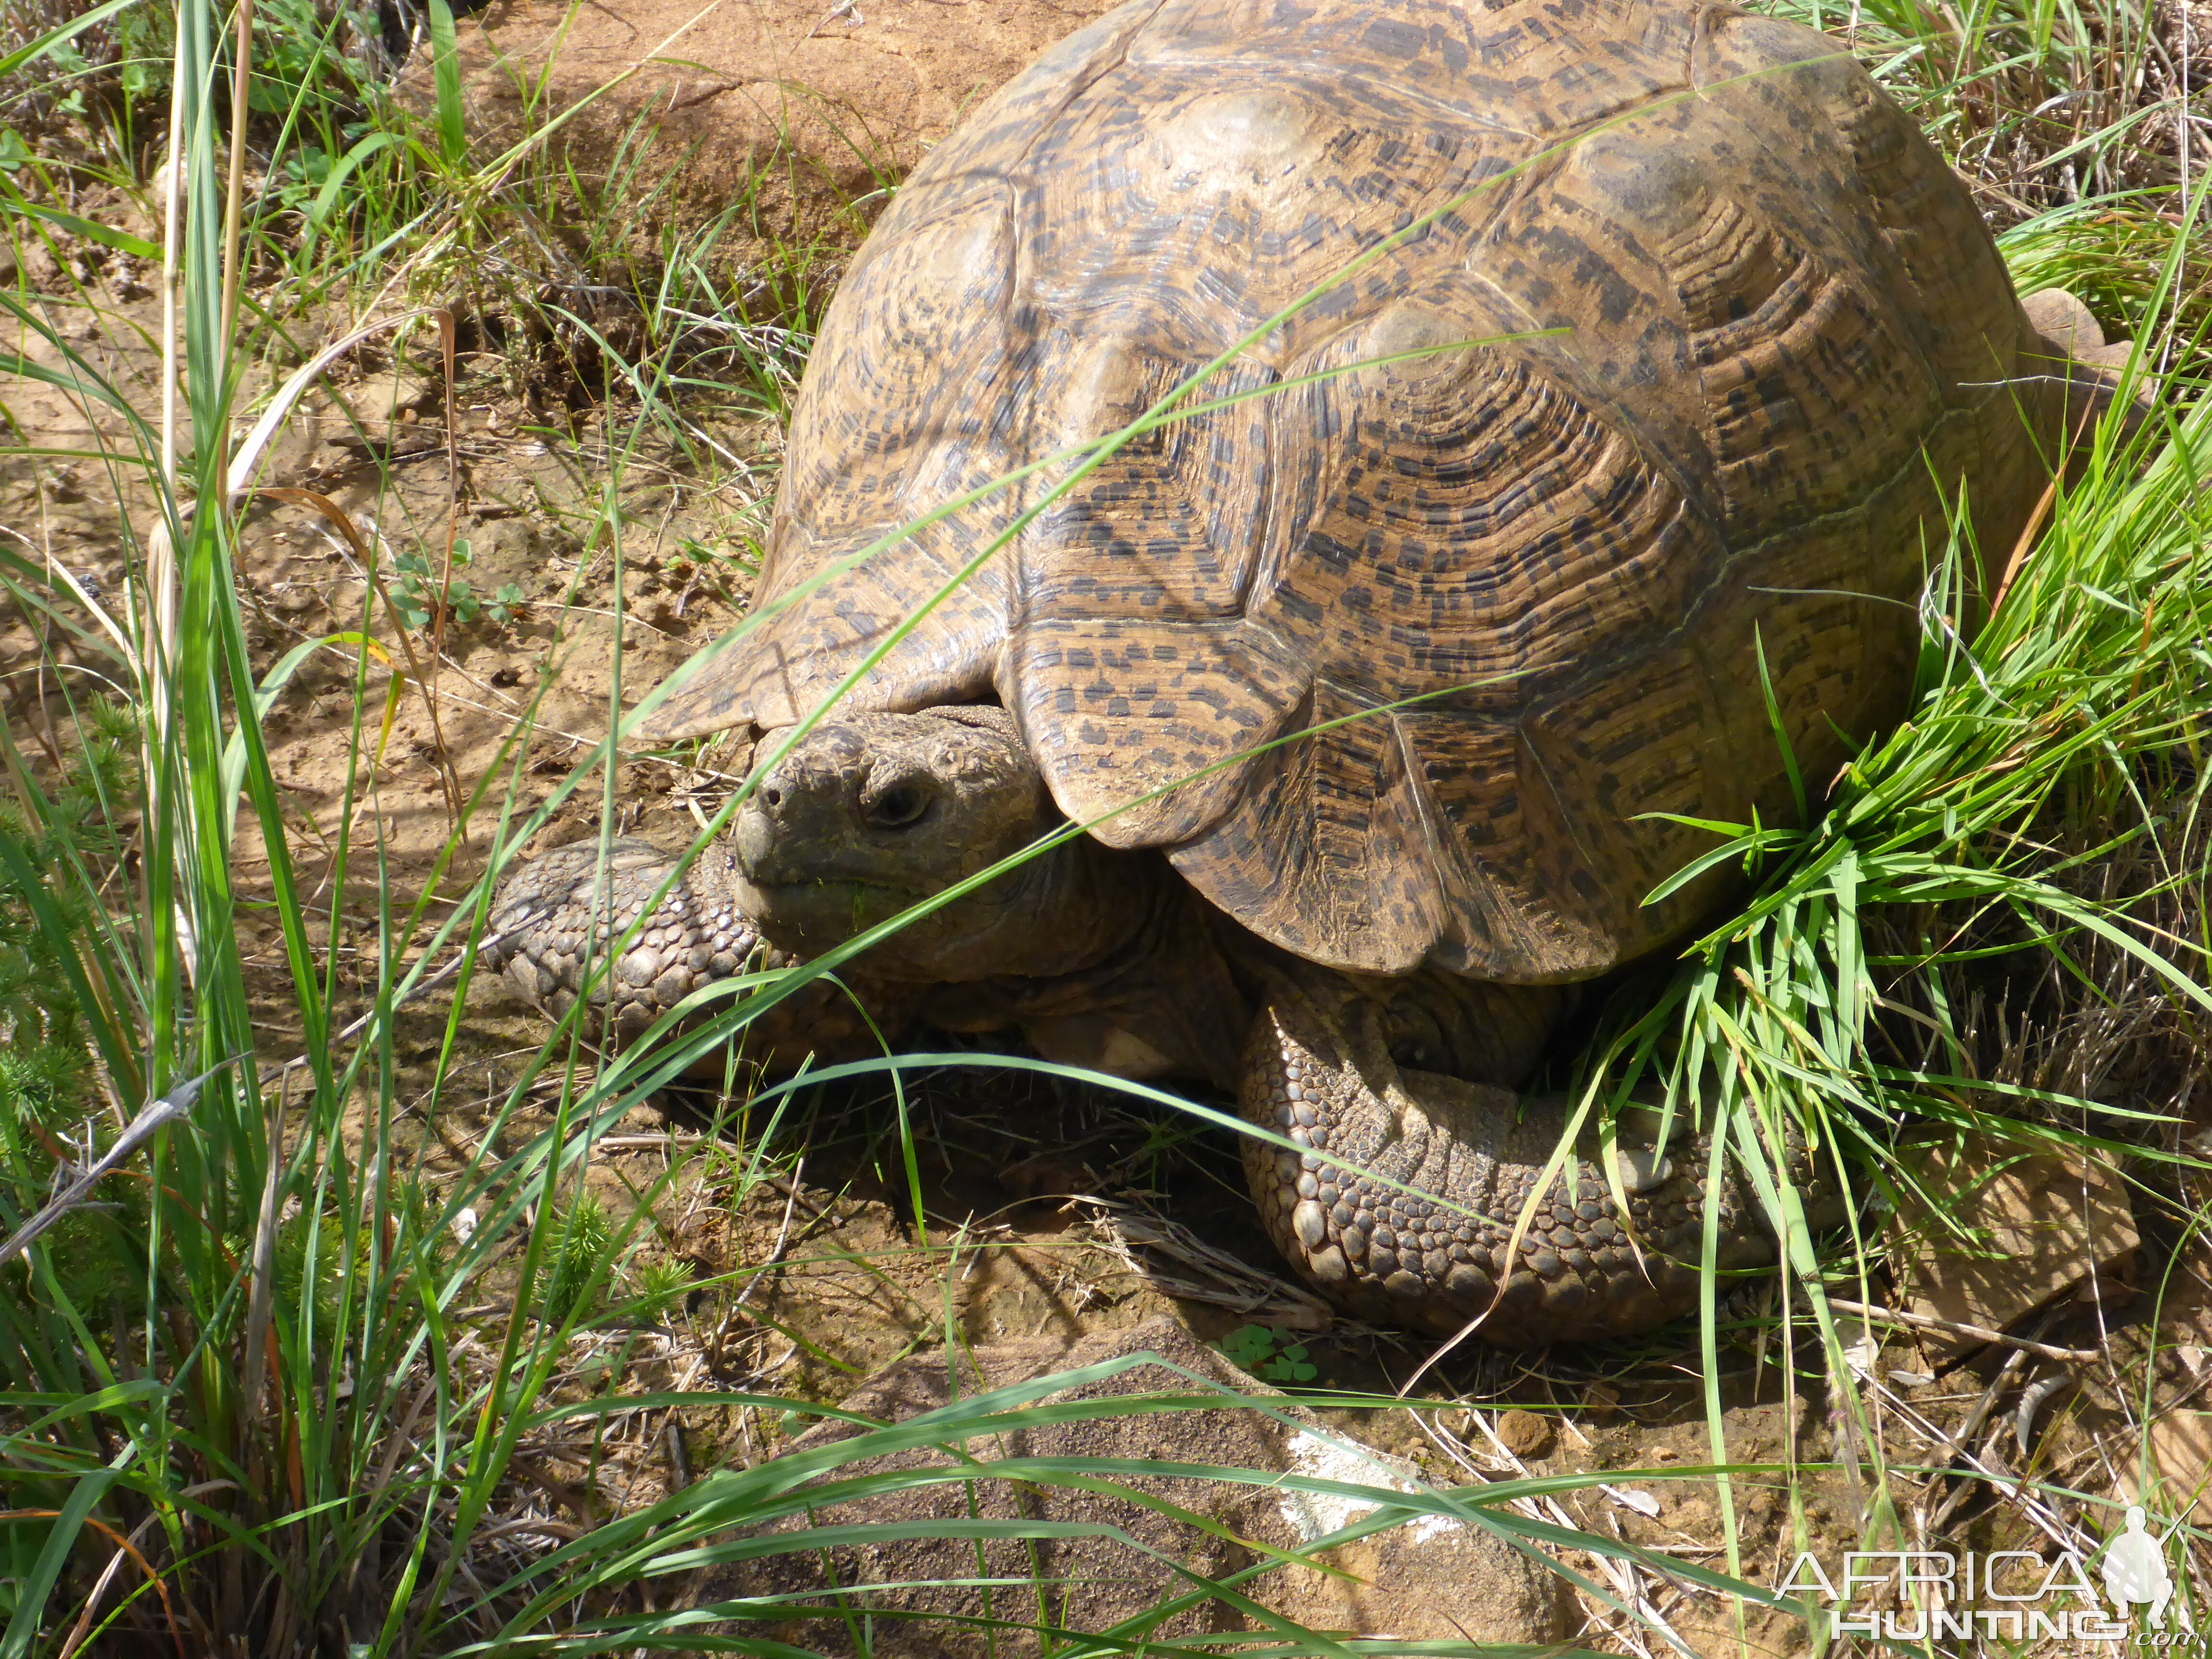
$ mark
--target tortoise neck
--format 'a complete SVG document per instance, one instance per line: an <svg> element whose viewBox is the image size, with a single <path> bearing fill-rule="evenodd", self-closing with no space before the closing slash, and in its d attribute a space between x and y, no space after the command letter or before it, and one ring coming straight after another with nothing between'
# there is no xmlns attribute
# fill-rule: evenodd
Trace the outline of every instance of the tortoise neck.
<svg viewBox="0 0 2212 1659"><path fill-rule="evenodd" d="M1005 1016L1017 1020L1047 1055L1132 1076L1206 1078L1224 1087L1234 1086L1244 1033L1256 1009L1253 981L1224 947L1222 918L1175 874L1158 854L1117 853L1101 848L1096 849L1116 888L1110 893L1112 925L1091 934L1094 947L1055 973L1010 975L993 982L994 995ZM1147 1060L1133 1066L1110 1059L1114 1033L1123 1034ZM1070 1033L1080 1028L1097 1053L1086 1054L1070 1046Z"/></svg>
<svg viewBox="0 0 2212 1659"><path fill-rule="evenodd" d="M1024 871L1019 902L1030 919L1019 942L1005 953L999 977L1028 980L1055 980L1091 974L1148 952L1150 941L1186 906L1186 890L1156 854L1113 850L1083 835L1036 859Z"/></svg>

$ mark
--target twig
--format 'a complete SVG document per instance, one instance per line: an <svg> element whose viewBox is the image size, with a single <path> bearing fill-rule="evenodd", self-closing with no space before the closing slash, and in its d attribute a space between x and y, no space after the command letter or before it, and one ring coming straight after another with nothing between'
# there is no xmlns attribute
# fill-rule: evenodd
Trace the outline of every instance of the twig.
<svg viewBox="0 0 2212 1659"><path fill-rule="evenodd" d="M815 38L821 29L836 18L849 15L856 26L865 26L865 19L860 12L854 0L836 0L836 3L819 19L802 39L802 43Z"/></svg>
<svg viewBox="0 0 2212 1659"><path fill-rule="evenodd" d="M1185 1226L1158 1215L1091 1196L1078 1194L1070 1203L1092 1207L1091 1226L1094 1236L1134 1277L1166 1294L1224 1307L1249 1317L1298 1330L1352 1332L1368 1329L1341 1319L1320 1298L1206 1243ZM1164 1272L1158 1264L1140 1259L1139 1249L1152 1251L1205 1277L1189 1279Z"/></svg>
<svg viewBox="0 0 2212 1659"><path fill-rule="evenodd" d="M2034 1382L2023 1390L2014 1419L2016 1441L2024 1463L2033 1455L2034 1425L2043 1406L2057 1395L2079 1384L2076 1378L2062 1373Z"/></svg>
<svg viewBox="0 0 2212 1659"><path fill-rule="evenodd" d="M2062 1347L1974 1325L1903 1310L1892 1310L1831 1297L1828 1305L1836 1310L1869 1319L1882 1321L1912 1328L1934 1330L1966 1337L1979 1342L2003 1346L2054 1360L2074 1362L2089 1361L2098 1358L2098 1350Z"/></svg>
<svg viewBox="0 0 2212 1659"><path fill-rule="evenodd" d="M786 1194L787 1201L776 1239L769 1253L752 1270L745 1284L717 1322L710 1340L704 1346L703 1358L708 1368L719 1375L723 1369L732 1327L738 1318L744 1304L784 1257L789 1246L794 1209L804 1200L814 1223L829 1225L831 1219L810 1201L801 1200L799 1181L805 1162L803 1155L790 1182L770 1178L769 1184Z"/></svg>
<svg viewBox="0 0 2212 1659"><path fill-rule="evenodd" d="M1623 1603L1626 1627L1615 1630L1599 1615L1584 1614L1646 1659L1651 1652L1634 1625L1636 1616L1648 1613L1656 1631L1678 1651L1687 1655L1691 1650L1658 1609L1638 1588L1629 1564L1601 1551L1583 1552ZM1512 1499L1508 1507L1540 1522L1548 1521L1569 1531L1587 1535L1588 1530L1549 1493ZM1421 1411L1410 1413L1415 1424L1433 1443L1480 1484L1491 1485L1494 1474L1474 1464L1449 1433L1437 1430ZM1490 1443L1494 1454L1525 1481L1531 1477L1526 1463L1498 1438L1484 1413L1469 1407L1468 1417ZM1607 1492L1620 1501L1617 1490L1607 1486Z"/></svg>
<svg viewBox="0 0 2212 1659"><path fill-rule="evenodd" d="M790 1181L775 1174L764 1174L760 1177L763 1183L785 1194L787 1199L803 1206L812 1218L825 1224L835 1224L835 1217L817 1205L799 1189L795 1174ZM803 1169L803 1157L798 1168Z"/></svg>
<svg viewBox="0 0 2212 1659"><path fill-rule="evenodd" d="M803 1170L805 1158L802 1154L793 1180L787 1183L775 1182L787 1197L777 1237L769 1253L758 1265L731 1306L730 1314L734 1315L775 1267L781 1261L788 1247L794 1209L800 1200L799 1176ZM726 1316L715 1338L718 1354L729 1322ZM826 1222L828 1218L810 1202L807 1208L817 1220Z"/></svg>
<svg viewBox="0 0 2212 1659"><path fill-rule="evenodd" d="M1945 1435L1934 1449L1930 1462L1945 1467L1963 1459L1970 1462L1979 1462L1969 1447L1983 1427L2001 1395L2024 1367L2027 1355L2017 1350L2008 1356L1965 1420L1954 1430ZM1962 1477L1957 1486L1944 1498L1928 1525L1931 1532L1939 1531L1974 1488L1963 1472L1946 1468L1940 1468L1932 1479L1938 1483L1958 1473Z"/></svg>
<svg viewBox="0 0 2212 1659"><path fill-rule="evenodd" d="M108 1151L0 1247L0 1266L4 1266L71 1211L79 1207L100 1182L115 1170L160 1129L187 1115L206 1081L246 1057L235 1054L203 1073L175 1087L133 1118Z"/></svg>

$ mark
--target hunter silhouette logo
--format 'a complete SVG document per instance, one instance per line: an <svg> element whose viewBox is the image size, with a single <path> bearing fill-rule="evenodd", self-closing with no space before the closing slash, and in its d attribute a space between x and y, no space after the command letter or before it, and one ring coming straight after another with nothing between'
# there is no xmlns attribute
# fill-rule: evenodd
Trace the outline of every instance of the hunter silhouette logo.
<svg viewBox="0 0 2212 1659"><path fill-rule="evenodd" d="M2147 1530L2145 1509L2133 1504L2125 1510L2124 1530L2110 1540L2100 1571L2106 1591L2122 1618L2128 1618L2136 1606L2149 1607L2149 1622L2154 1628L2163 1628L2165 1612L2174 1589L2165 1547L2174 1528L2156 1538Z"/></svg>

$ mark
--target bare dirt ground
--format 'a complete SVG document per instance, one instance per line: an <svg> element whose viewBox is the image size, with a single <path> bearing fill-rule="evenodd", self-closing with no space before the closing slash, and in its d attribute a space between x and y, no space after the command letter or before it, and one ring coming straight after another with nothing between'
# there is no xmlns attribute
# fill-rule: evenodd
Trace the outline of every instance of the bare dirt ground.
<svg viewBox="0 0 2212 1659"><path fill-rule="evenodd" d="M457 367L451 434L434 331L356 349L285 429L263 482L323 493L386 550L442 567L450 516L472 594L512 593L507 614L402 622L325 520L297 504L264 502L246 517L237 564L259 672L308 641L324 641L279 692L266 727L302 884L356 1000L380 946L379 883L442 915L483 868L495 814L481 809L457 844L453 795L513 776L515 811L536 807L599 741L610 717L739 616L781 441L774 422L706 401L684 411L716 458L709 470L657 434L630 455L611 505L603 499L629 411L586 402L572 421L557 372L480 324ZM1232 1146L1109 1097L992 1075L921 1079L911 1096L925 1214L913 1216L886 1091L857 1090L808 1103L772 1180L709 1158L656 1204L657 1257L689 1263L700 1284L654 1387L720 1384L836 1401L881 1366L953 1334L972 1344L1121 1329L1168 1309L1216 1342L1255 1316L1316 1325L1311 1300L1286 1285L1249 1213ZM1723 1570L1732 1535L1747 1577L1775 1583L1801 1547L1838 1558L1873 1525L1861 1480L1873 1449L1838 1428L1815 1358L1799 1357L1796 1398L1782 1399L1761 1336L1722 1351L1726 1455L1741 1465L1730 1522L1712 1480L1658 1477L1713 1461L1695 1333L1679 1329L1633 1350L1451 1357L1418 1383L1421 1409L1359 1418L1359 1432L1445 1480L1625 1469L1636 1474L1560 1498L1562 1520ZM2046 1342L2102 1346L2018 1444L2006 1405L1964 1431L1990 1466L2101 1496L2140 1479L2144 1352L2156 1340L2155 1395L2173 1421L2202 1425L2212 1318L2201 1273L2164 1306L2117 1279L2045 1322ZM0 520L17 540L115 595L126 585L125 522L146 524L150 498L128 474L52 456L0 459ZM432 1175L474 1154L501 1098L543 1042L543 1024L499 984L480 978L467 994L457 1061L418 1139ZM144 410L155 406L158 303L128 261L86 246L84 273L29 270L71 344ZM1906 1471L1973 1416L2001 1356L1943 1375L1893 1340L1881 1451ZM681 842L726 786L714 756L623 757L614 793L622 830ZM1985 1549L2043 1545L2002 1498L1899 1474L1895 1537ZM701 1132L712 1103L668 1097L603 1142L592 1184L614 1206L629 1206ZM0 685L16 729L52 742L64 678L96 665L17 616L0 630ZM750 1411L687 1414L688 1447L629 1447L635 1494L649 1499L674 1456L695 1468L772 1455L797 1428ZM1401 1334L1343 1326L1300 1331L1322 1387L1388 1392L1410 1381L1428 1350ZM1717 1597L1644 1577L1633 1584L1698 1652L1800 1650L1801 1628L1737 1615ZM299 1041L277 940L255 909L266 875L246 852L240 932L261 1003L264 1058L289 1058ZM26 448L57 453L121 446L124 434L50 386L11 382L0 393ZM531 851L595 830L601 798L596 780L558 810ZM436 994L406 1012L402 1040L434 1054L447 1012ZM550 1121L551 1080L501 1133L523 1138ZM97 317L73 305L85 280L107 300ZM1622 1622L1589 1601L1595 1644ZM1156 1215L1189 1230L1145 1243ZM353 847L343 885L335 866L342 827ZM77 210L128 216L121 200Z"/></svg>

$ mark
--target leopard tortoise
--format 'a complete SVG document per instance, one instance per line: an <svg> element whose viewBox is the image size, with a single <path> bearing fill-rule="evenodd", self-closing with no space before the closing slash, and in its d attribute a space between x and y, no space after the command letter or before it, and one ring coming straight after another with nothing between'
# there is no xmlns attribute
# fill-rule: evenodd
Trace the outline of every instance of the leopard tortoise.
<svg viewBox="0 0 2212 1659"><path fill-rule="evenodd" d="M805 373L751 630L694 675L646 723L657 740L752 726L768 753L865 664L838 705L760 777L738 817L641 919L678 860L640 841L570 848L528 865L501 893L494 958L541 1004L572 1006L593 942L631 928L598 994L632 1025L742 968L755 943L815 955L1073 822L1089 830L933 912L861 959L904 1012L945 1026L1013 1025L1045 1056L1122 1073L1209 1079L1287 1143L1247 1139L1249 1178L1268 1232L1304 1277L1361 1316L1518 1345L1634 1332L1695 1304L1707 1158L1695 1145L1596 1152L1534 1192L1565 1127L1561 1103L1518 1095L1587 981L1680 938L1713 904L1723 872L1646 901L1715 841L1693 822L1788 817L1793 796L1761 670L1797 769L1815 787L1905 706L1929 562L1962 500L1976 547L2003 556L2024 533L2092 373L2031 320L1966 189L1899 108L1825 36L1702 0L1134 0L1052 47L931 155L899 192L837 291ZM1184 417L975 496L988 483L1120 429L1210 363ZM1769 1265L1775 1249L1747 1187L1720 1195L1723 1267ZM1784 1153L1820 1211L1824 1169L1794 1139ZM854 556L932 509L973 497L866 558Z"/></svg>

